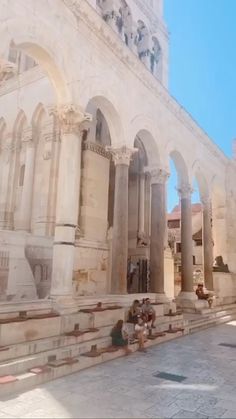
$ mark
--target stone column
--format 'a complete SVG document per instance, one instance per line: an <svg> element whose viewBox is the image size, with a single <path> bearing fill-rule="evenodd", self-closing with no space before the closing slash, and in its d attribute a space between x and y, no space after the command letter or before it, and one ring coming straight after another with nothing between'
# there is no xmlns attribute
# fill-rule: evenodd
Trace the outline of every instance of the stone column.
<svg viewBox="0 0 236 419"><path fill-rule="evenodd" d="M132 154L137 150L133 149L130 149L124 146L116 149L114 148L109 148L112 154L115 165L115 186L114 211L112 241L112 257L111 280L111 293L116 294L127 294L127 270L128 248L128 186L129 166Z"/></svg>
<svg viewBox="0 0 236 419"><path fill-rule="evenodd" d="M213 291L214 287L213 286L213 240L212 236L211 217L211 202L209 197L202 197L202 201L203 223L203 251L204 271L204 275L205 285L208 290Z"/></svg>
<svg viewBox="0 0 236 419"><path fill-rule="evenodd" d="M138 231L139 229L139 234L143 234L145 230L144 221L145 223L145 173L141 173L139 179L139 226Z"/></svg>
<svg viewBox="0 0 236 419"><path fill-rule="evenodd" d="M35 146L32 139L32 130L30 129L26 134L27 137L24 136L24 141L26 142L25 161L25 167L23 183L22 193L17 225L16 228L17 230L26 231L30 232L31 228L31 218L32 208L33 186L34 178L35 156Z"/></svg>
<svg viewBox="0 0 236 419"><path fill-rule="evenodd" d="M76 311L76 305L73 299L72 285L74 261L75 239L75 232L77 225L79 205L80 182L81 146L82 134L80 130L81 124L85 121L90 119L90 115L86 114L81 110L72 105L66 105L52 111L56 113L60 121L61 133L61 146L59 164L56 214L56 221L53 251L53 264L51 290L50 294L56 305L56 309L61 312L71 312Z"/></svg>
<svg viewBox="0 0 236 419"><path fill-rule="evenodd" d="M186 298L191 297L191 292L193 295L193 253L192 230L192 206L191 199L192 189L189 184L182 184L178 191L180 196L181 214L181 281L182 279L181 287L181 294L183 293Z"/></svg>
<svg viewBox="0 0 236 419"><path fill-rule="evenodd" d="M154 168L149 170L151 178L151 226L150 249L150 281L151 291L159 294L158 298L165 299L164 280L164 254L165 246L166 224L166 192L165 185L168 178L168 173L163 170Z"/></svg>

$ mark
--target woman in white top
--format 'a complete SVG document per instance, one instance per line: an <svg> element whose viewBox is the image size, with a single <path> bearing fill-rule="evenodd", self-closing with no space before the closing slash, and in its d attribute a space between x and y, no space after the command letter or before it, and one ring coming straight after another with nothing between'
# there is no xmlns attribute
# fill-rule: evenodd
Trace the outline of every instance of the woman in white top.
<svg viewBox="0 0 236 419"><path fill-rule="evenodd" d="M144 347L145 337L146 339L147 333L147 324L145 324L141 316L140 318L139 316L137 324L135 324L135 333L139 343L139 351L146 352L146 350Z"/></svg>

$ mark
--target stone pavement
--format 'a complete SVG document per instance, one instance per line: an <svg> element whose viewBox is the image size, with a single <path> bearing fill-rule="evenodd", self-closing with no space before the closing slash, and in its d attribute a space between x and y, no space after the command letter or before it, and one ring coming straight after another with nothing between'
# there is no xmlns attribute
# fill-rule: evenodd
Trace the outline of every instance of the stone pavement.
<svg viewBox="0 0 236 419"><path fill-rule="evenodd" d="M150 348L146 354L136 353L125 358L121 358L49 383L22 394L0 402L0 418L152 418L236 418L236 321L228 324L209 329L171 342ZM155 377L160 373L165 378Z"/></svg>

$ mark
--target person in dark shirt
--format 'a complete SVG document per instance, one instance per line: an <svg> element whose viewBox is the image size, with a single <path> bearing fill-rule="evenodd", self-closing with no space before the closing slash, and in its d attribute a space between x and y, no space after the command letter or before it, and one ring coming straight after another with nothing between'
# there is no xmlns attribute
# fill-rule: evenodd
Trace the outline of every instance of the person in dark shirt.
<svg viewBox="0 0 236 419"><path fill-rule="evenodd" d="M203 284L198 284L196 291L196 294L199 300L206 300L208 302L209 306L210 309L212 306L213 300L213 296L209 293L205 293L204 291Z"/></svg>

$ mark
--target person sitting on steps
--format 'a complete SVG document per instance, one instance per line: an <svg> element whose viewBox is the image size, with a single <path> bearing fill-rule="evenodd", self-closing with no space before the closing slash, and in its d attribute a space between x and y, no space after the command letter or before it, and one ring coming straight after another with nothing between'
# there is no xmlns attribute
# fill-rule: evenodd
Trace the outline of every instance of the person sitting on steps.
<svg viewBox="0 0 236 419"><path fill-rule="evenodd" d="M138 318L138 322L139 323L135 324L135 335L138 340L139 348L138 350L142 352L146 352L146 350L144 347L144 343L146 339L147 333L147 325L142 317L140 317Z"/></svg>
<svg viewBox="0 0 236 419"><path fill-rule="evenodd" d="M140 303L139 300L134 300L133 304L132 305L129 310L128 315L128 322L131 323L136 324L138 322L138 318L141 316L142 312L140 307Z"/></svg>
<svg viewBox="0 0 236 419"><path fill-rule="evenodd" d="M212 308L213 301L213 297L212 293L205 293L204 291L203 284L199 283L196 290L196 294L199 300L206 300L208 302L209 306L209 308Z"/></svg>
<svg viewBox="0 0 236 419"><path fill-rule="evenodd" d="M147 323L151 322L151 328L155 328L155 325L154 325L156 318L156 314L155 310L151 304L151 302L149 298L147 298L143 300L142 311L146 319Z"/></svg>
<svg viewBox="0 0 236 419"><path fill-rule="evenodd" d="M127 356L131 351L128 347L128 336L124 330L123 331L123 327L124 323L123 320L118 320L116 324L113 328L111 332L112 344L112 346L125 348L124 349Z"/></svg>

